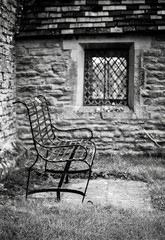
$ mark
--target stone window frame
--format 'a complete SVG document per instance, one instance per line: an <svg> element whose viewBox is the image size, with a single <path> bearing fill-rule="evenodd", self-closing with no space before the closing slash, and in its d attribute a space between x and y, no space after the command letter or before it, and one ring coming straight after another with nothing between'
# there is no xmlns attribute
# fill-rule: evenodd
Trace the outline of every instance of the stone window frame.
<svg viewBox="0 0 165 240"><path fill-rule="evenodd" d="M86 50L92 51L93 49L106 51L107 50L112 50L117 49L119 52L121 49L121 53L125 48L128 54L128 73L127 92L127 106L131 108L133 108L134 104L134 78L133 74L134 70L133 71L134 65L134 43L121 43L115 42L117 43L101 43L85 44L81 44L84 50L84 61L85 63L86 54ZM114 106L111 104L107 104L107 106ZM84 99L84 96L85 92L83 92L83 101ZM83 103L84 106L88 105L84 103L84 100ZM84 85L85 83L85 75L84 77ZM100 105L97 106L104 106L104 104ZM121 104L121 106L124 106L124 104ZM93 106L91 105L93 104L89 105L87 106ZM93 105L96 106L98 105Z"/></svg>
<svg viewBox="0 0 165 240"><path fill-rule="evenodd" d="M142 102L141 90L145 84L145 76L143 80L141 78L141 70L144 71L143 61L141 58L141 54L143 50L151 49L152 36L143 36L133 34L135 35L129 35L123 36L119 35L115 36L105 36L101 37L93 36L84 36L72 38L68 38L63 39L63 45L62 43L63 50L69 50L71 58L75 63L77 67L77 79L76 86L74 86L73 100L73 104L72 106L73 110L81 112L86 113L94 111L98 107L94 106L83 106L83 97L84 75L84 52L85 48L88 48L95 44L100 47L101 45L105 47L111 44L126 44L130 45L130 51L131 57L134 63L130 65L129 78L134 80L133 83L129 85L129 90L130 96L128 100L128 106L122 106L122 112L113 112L113 111L109 114L110 118L122 118L120 119L129 118L135 118L134 113L135 111L137 116L142 118L146 115L144 113L145 109L143 109Z"/></svg>

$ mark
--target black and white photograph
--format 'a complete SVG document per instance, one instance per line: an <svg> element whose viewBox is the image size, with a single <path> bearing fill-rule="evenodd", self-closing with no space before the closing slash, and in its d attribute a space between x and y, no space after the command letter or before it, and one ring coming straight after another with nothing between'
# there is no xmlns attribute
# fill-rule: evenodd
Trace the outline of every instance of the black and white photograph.
<svg viewBox="0 0 165 240"><path fill-rule="evenodd" d="M0 240L165 240L165 0L0 0Z"/></svg>

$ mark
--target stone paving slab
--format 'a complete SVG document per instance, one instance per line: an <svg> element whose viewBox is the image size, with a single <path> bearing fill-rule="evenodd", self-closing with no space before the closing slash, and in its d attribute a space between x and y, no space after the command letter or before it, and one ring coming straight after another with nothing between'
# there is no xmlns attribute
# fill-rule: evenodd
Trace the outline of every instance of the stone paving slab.
<svg viewBox="0 0 165 240"><path fill-rule="evenodd" d="M110 179L96 179L94 180L90 180L87 192L87 196L85 198L84 203L89 203L98 204L103 206L107 206L112 205L112 206L126 209L132 209L140 211L148 211L152 210L151 200L148 188L146 183L138 181L128 181L117 179L118 180ZM82 200L82 196L77 194L71 193L62 193L61 201L63 202L75 204L81 204ZM80 180L75 180L67 186L71 188L79 190L83 190L87 181L83 179L78 179ZM36 195L35 197L56 197L56 193L41 193Z"/></svg>
<svg viewBox="0 0 165 240"><path fill-rule="evenodd" d="M91 180L87 191L87 195L84 201L85 203L90 202L94 204L99 204L105 206L112 205L116 207L131 209L136 209L144 211L148 211L152 209L151 200L148 188L146 183L137 181L128 181L117 179L119 180L107 179L109 180L103 179L97 179L95 180ZM83 197L76 194L64 193L62 199L62 201L80 203ZM85 180L81 180L81 181L77 183L73 183L69 186L74 189L76 189L74 188L81 190L84 188L85 184Z"/></svg>

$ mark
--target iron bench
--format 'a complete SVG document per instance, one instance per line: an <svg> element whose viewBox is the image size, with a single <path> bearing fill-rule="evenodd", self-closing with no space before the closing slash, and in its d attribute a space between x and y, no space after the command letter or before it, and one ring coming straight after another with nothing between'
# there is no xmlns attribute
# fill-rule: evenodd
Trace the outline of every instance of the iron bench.
<svg viewBox="0 0 165 240"><path fill-rule="evenodd" d="M91 139L93 138L93 134L91 130L87 128L83 128L63 130L56 128L52 123L50 114L49 105L47 101L43 96L40 95L29 99L25 101L18 101L15 103L22 103L26 107L30 124L34 147L36 154L36 159L33 163L28 169L27 185L26 190L26 198L31 194L42 192L56 192L58 202L60 199L60 192L69 192L79 194L83 196L82 201L83 202L85 197L91 175L91 170L95 156L96 152L96 148L95 144ZM60 175L58 183L56 187L46 188L37 188L30 189L30 178L33 168L40 158L44 163L44 172L47 172ZM83 191L72 189L65 187L64 183L69 183L69 174L78 174L84 173L88 175L87 179L86 184ZM58 132L69 133L86 131L91 136L84 137L77 139L64 139L58 136Z"/></svg>

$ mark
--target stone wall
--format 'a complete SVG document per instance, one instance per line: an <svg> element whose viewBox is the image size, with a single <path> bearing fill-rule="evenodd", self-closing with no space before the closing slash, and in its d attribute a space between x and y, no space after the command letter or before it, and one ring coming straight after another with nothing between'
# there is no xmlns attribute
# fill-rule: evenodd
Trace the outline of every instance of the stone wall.
<svg viewBox="0 0 165 240"><path fill-rule="evenodd" d="M13 107L13 103L16 97L15 93L16 87L15 64L15 44L14 37L16 24L17 2L16 0L1 0L0 3L0 180L4 178L8 173L14 167L16 163L16 152L13 153L15 137L16 137L16 126L15 124L16 120L16 116L15 111Z"/></svg>
<svg viewBox="0 0 165 240"><path fill-rule="evenodd" d="M0 120L1 118L0 125L0 146L2 146L4 140L9 137L16 133L15 124L15 116L12 102L14 101L15 97L16 82L15 81L15 57L14 38L14 34L16 21L17 1L15 0L1 0L0 11Z"/></svg>
<svg viewBox="0 0 165 240"><path fill-rule="evenodd" d="M98 151L107 154L160 154L164 151L155 144L147 135L145 131L150 134L154 140L161 141L165 141L165 122L164 118L165 110L164 104L165 98L164 66L165 62L165 40L163 36L154 37L133 36L128 36L123 41L135 41L135 55L134 78L134 109L114 107L110 106L101 113L99 107L89 107L81 105L77 99L81 98L81 92L78 85L81 78L82 68L81 63L81 52L76 47L76 39L70 39L66 45L66 40L61 41L56 39L27 39L17 39L17 95L20 99L37 94L42 94L50 101L53 121L59 127L90 127L94 132L94 140L97 145ZM19 120L18 134L25 143L29 145L31 136L29 134L29 126L25 112L20 111L18 116ZM95 41L99 42L99 37ZM111 41L109 38L105 41Z"/></svg>

